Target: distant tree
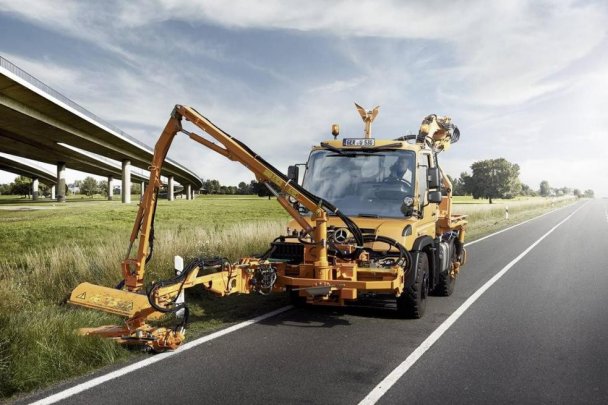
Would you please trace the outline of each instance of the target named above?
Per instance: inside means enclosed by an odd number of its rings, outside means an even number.
[[[217,194],[220,192],[220,188],[221,186],[218,180],[214,180],[208,179],[210,180],[205,180],[203,183],[203,187],[207,192],[209,194]]]
[[[521,186],[522,187],[520,193],[520,195],[534,197],[538,195],[538,192],[527,185],[522,183]]]
[[[131,194],[136,195],[142,194],[141,193],[141,184],[137,183],[132,183],[131,186]]]
[[[464,185],[460,178],[453,178],[449,175],[446,174],[449,180],[452,184],[452,194],[458,196],[465,195]]]
[[[50,187],[43,183],[40,183],[39,186],[39,194],[45,196],[50,195]]]
[[[104,196],[108,196],[108,182],[107,180],[103,180],[98,182],[98,187],[99,193],[103,195]]]
[[[31,191],[31,184],[32,182],[30,178],[23,176],[19,176],[15,178],[14,183],[11,183],[11,187],[10,194],[16,195],[20,195],[26,197],[30,195]]]
[[[459,182],[462,186],[462,190],[463,194],[461,195],[472,195],[474,188],[474,182],[471,176],[466,172],[462,172],[460,175]]]
[[[471,178],[466,180],[468,183],[466,187],[471,193],[475,199],[484,198],[488,198],[491,205],[494,198],[512,198],[521,188],[519,180],[519,166],[510,162],[503,158],[475,162],[471,165],[472,173]]]
[[[249,186],[250,194],[254,194],[255,195],[257,194],[257,190],[258,184],[256,180],[251,180]]]
[[[540,182],[540,188],[539,193],[542,197],[546,197],[550,195],[551,191],[548,181],[544,180]]]
[[[505,198],[513,198],[518,195],[521,195],[523,186],[519,178],[518,178],[513,181],[511,191],[505,194]]]
[[[251,183],[253,190],[254,193],[261,197],[268,196],[269,200],[272,195],[272,194],[264,184],[256,181],[252,181]]]
[[[11,184],[0,184],[0,195],[6,195],[10,194],[11,188],[12,187]]]
[[[591,189],[587,189],[589,190],[585,190],[584,195],[584,197],[589,198],[594,198],[594,191]]]
[[[90,176],[87,176],[80,184],[80,192],[90,197],[91,197],[99,192],[99,187],[98,183],[96,179]]]
[[[578,189],[574,189],[573,194],[575,196],[578,198],[582,197],[582,194],[580,190]]]
[[[236,194],[237,188],[238,187],[232,186],[225,186],[221,185],[219,190],[219,194],[230,195]]]
[[[238,185],[238,188],[237,193],[241,195],[252,194],[252,192],[249,185],[248,184],[244,182],[240,182]]]

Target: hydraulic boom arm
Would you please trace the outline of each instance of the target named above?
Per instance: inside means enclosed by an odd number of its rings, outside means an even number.
[[[258,181],[269,184],[279,189],[278,201],[303,228],[309,232],[314,231],[309,224],[290,203],[284,195],[289,195],[294,198],[302,205],[313,213],[317,231],[312,235],[314,240],[319,241],[324,239],[323,230],[327,217],[321,206],[328,207],[328,203],[323,204],[320,200],[296,184],[292,183],[288,178],[239,141],[216,126],[210,121],[191,107],[176,105],[155,147],[154,156],[150,170],[150,185],[146,190],[132,230],[127,258],[122,262],[123,276],[127,290],[136,292],[142,289],[144,280],[145,266],[151,254],[154,234],[153,227],[154,218],[157,202],[157,196],[161,183],[160,177],[162,165],[173,140],[176,135],[180,132],[187,134],[191,139],[234,161],[238,161],[254,173]],[[218,141],[223,147],[216,144],[193,132],[188,132],[182,128],[182,119],[188,120]],[[139,238],[137,254],[134,258],[129,257],[133,244]],[[327,254],[326,249],[319,249],[319,260],[327,262]]]

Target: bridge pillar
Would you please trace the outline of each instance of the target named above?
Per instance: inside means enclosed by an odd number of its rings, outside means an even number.
[[[130,160],[123,160],[122,165],[122,179],[121,196],[122,202],[127,204],[131,202],[131,164]]]
[[[58,202],[66,202],[66,181],[65,177],[66,169],[66,162],[57,162],[57,187],[56,192],[57,196],[56,197]]]
[[[53,185],[51,187],[51,197],[50,197],[53,201],[56,197],[56,187],[57,186]]]
[[[39,180],[37,177],[33,177],[35,178],[32,178],[32,199],[34,200],[38,200],[39,194]]]
[[[168,193],[167,197],[169,201],[173,201],[174,199],[174,177],[172,176],[168,176]]]
[[[192,198],[192,187],[189,183],[186,187],[186,198],[187,200],[191,200]]]
[[[113,176],[109,176],[107,177],[108,187],[108,200],[111,201],[113,200]]]

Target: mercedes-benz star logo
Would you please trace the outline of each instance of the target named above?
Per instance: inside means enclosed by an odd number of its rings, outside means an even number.
[[[349,236],[349,233],[347,229],[343,228],[339,228],[333,233],[333,237],[336,242],[339,243],[345,243]]]

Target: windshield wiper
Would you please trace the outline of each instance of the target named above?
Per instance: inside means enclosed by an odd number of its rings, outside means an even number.
[[[333,152],[338,154],[342,154],[344,153],[343,150],[340,149],[323,142],[322,143],[321,141],[320,146],[325,148]]]
[[[379,218],[379,215],[375,214],[361,213],[360,213],[356,215],[360,217],[376,218]]]

